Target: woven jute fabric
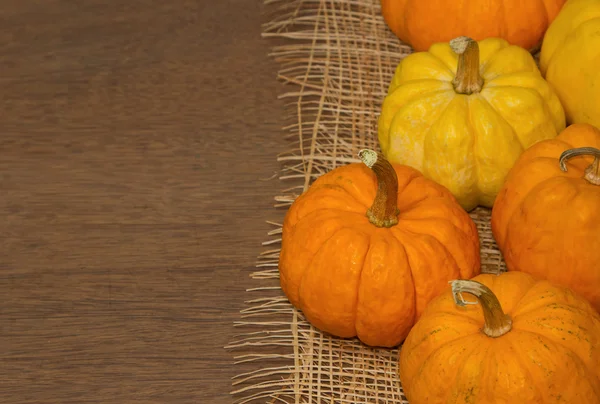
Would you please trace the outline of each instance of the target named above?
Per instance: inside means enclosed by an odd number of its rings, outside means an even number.
[[[281,166],[280,180],[284,191],[275,197],[277,207],[285,209],[321,175],[341,165],[358,162],[357,153],[361,148],[379,149],[377,138],[377,120],[389,83],[398,64],[412,49],[396,38],[387,27],[381,15],[379,0],[265,0],[270,21],[263,26],[263,37],[283,39],[271,52],[279,66],[279,79],[285,83],[287,91],[280,96],[287,101],[289,123],[281,132],[290,142],[290,150],[278,156]],[[397,373],[398,349],[377,349],[365,346],[355,339],[339,339],[323,333],[311,326],[299,311],[292,307],[279,287],[278,259],[282,223],[270,222],[273,226],[254,273],[256,287],[248,291],[247,307],[236,324],[238,333],[227,348],[235,352],[236,363],[252,362],[255,370],[240,374],[233,380],[235,403],[407,403]],[[491,233],[489,209],[478,208],[470,214],[478,227],[481,245],[482,272],[498,273],[506,269]]]

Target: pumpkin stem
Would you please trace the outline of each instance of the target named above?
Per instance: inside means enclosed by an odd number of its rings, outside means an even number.
[[[479,71],[480,66],[479,57],[479,47],[477,41],[465,36],[461,36],[450,41],[449,44],[451,48],[458,56],[458,63],[456,75],[453,81],[454,89],[458,93],[467,95],[481,91],[484,83]]]
[[[559,162],[561,170],[565,172],[567,171],[566,163],[568,159],[578,156],[583,155],[591,155],[595,157],[595,158],[592,164],[586,168],[584,178],[592,184],[596,185],[600,185],[600,149],[595,148],[591,147],[583,147],[579,148],[575,148],[564,151],[559,158]]]
[[[463,299],[461,293],[468,293],[476,296],[482,308],[485,321],[483,332],[488,336],[494,338],[499,337],[509,332],[512,327],[512,320],[509,315],[505,314],[502,309],[501,305],[494,293],[486,286],[476,281],[468,280],[455,280],[450,282],[455,303],[459,306],[464,306],[467,304],[477,304],[477,302],[468,302]]]
[[[369,220],[372,224],[378,227],[392,227],[398,223],[398,218],[399,210],[397,206],[398,188],[398,182],[397,175],[393,167],[387,159],[382,154],[369,149],[363,149],[359,151],[358,156],[366,166],[373,170],[377,178],[377,192],[373,203],[366,213]]]

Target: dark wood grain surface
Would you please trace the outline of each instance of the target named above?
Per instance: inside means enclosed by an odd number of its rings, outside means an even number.
[[[266,21],[261,0],[132,0],[126,1],[4,0],[0,6],[0,403],[230,403],[231,377],[241,370],[233,367],[232,353],[222,349],[230,340],[248,288],[257,285],[248,278],[269,228],[265,221],[283,216],[273,208],[273,197],[282,186],[277,179],[268,180],[277,170],[276,154],[282,151],[283,102],[276,98],[282,87],[276,80],[277,65],[268,56],[270,43],[260,37],[260,23]]]

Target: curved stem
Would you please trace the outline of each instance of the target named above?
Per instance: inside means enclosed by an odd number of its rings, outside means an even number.
[[[600,185],[600,149],[595,148],[591,147],[582,147],[580,148],[575,148],[564,151],[559,158],[559,162],[561,170],[565,172],[567,171],[566,163],[570,158],[583,155],[591,155],[595,157],[594,161],[590,166],[586,168],[584,178],[592,184],[596,185]]]
[[[381,154],[369,149],[361,149],[358,154],[363,163],[373,170],[377,178],[378,186],[376,196],[372,205],[367,212],[367,216],[372,224],[378,227],[391,227],[398,223],[398,216],[399,211],[397,207],[398,185],[398,181],[396,173],[394,169],[387,159]]]
[[[454,52],[458,55],[458,63],[456,75],[453,81],[454,89],[458,93],[467,95],[481,91],[484,83],[479,71],[480,66],[479,57],[479,47],[477,41],[465,36],[461,36],[450,41],[449,45]]]
[[[486,286],[476,281],[468,280],[455,280],[451,282],[452,291],[455,303],[460,306],[468,304],[478,304],[475,302],[466,302],[460,293],[468,293],[476,296],[482,308],[485,321],[483,331],[487,336],[495,338],[503,335],[509,332],[512,327],[512,320],[509,315],[505,314],[502,309],[501,305],[494,293]]]

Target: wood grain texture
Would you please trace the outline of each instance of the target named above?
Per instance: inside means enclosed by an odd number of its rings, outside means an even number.
[[[132,0],[125,2],[50,0],[6,0],[0,6],[0,297],[0,403],[230,403],[231,377],[241,370],[232,368],[233,355],[222,348],[229,342],[248,287],[257,286],[248,277],[269,227],[264,221],[278,219],[284,214],[271,208],[281,183],[271,178],[278,168],[275,157],[284,147],[280,136],[284,103],[277,100],[276,64],[267,56],[270,44],[260,38],[261,0],[186,1]]]

